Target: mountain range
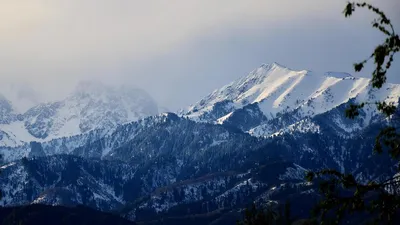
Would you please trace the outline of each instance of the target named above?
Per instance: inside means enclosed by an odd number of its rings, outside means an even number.
[[[78,135],[96,129],[111,130],[122,124],[140,119],[149,116],[158,114],[158,108],[155,102],[145,91],[125,86],[119,87],[108,86],[96,81],[85,81],[79,83],[73,92],[64,99],[52,102],[39,103],[30,107],[23,111],[19,110],[26,99],[15,100],[15,103],[4,96],[0,89],[0,105],[2,110],[0,112],[0,146],[19,146],[32,141],[48,141],[57,138]],[[21,93],[20,88],[13,92]],[[6,93],[13,93],[11,90]]]
[[[350,101],[359,102],[373,102],[378,101],[397,102],[400,95],[400,85],[387,83],[382,89],[373,89],[370,84],[370,80],[366,78],[356,78],[347,73],[330,72],[320,75],[307,70],[295,71],[276,63],[263,64],[248,75],[221,88],[216,90],[192,106],[182,115],[195,121],[212,123],[227,124],[233,123],[244,131],[256,136],[268,136],[292,124],[282,124],[279,128],[271,128],[268,122],[279,119],[288,114],[292,114],[293,123],[328,111]],[[367,111],[364,122],[355,128],[362,129],[374,121],[370,121],[377,114],[371,106]],[[247,122],[251,118],[257,118],[257,121]]]
[[[386,179],[395,175],[396,163],[388,157],[371,157],[376,134],[383,126],[397,121],[384,119],[372,105],[360,110],[360,116],[355,120],[346,119],[344,111],[350,104],[365,101],[373,102],[380,100],[397,104],[400,96],[400,84],[388,84],[378,90],[372,88],[369,79],[354,77],[346,73],[330,72],[323,74],[315,74],[309,71],[295,71],[276,63],[266,65],[262,65],[246,76],[216,90],[187,109],[176,113],[157,114],[157,106],[145,92],[126,88],[113,88],[90,82],[81,83],[73,93],[64,100],[35,106],[22,113],[17,113],[11,102],[4,97],[0,104],[0,153],[3,157],[0,180],[0,188],[4,195],[0,204],[7,206],[39,204],[71,206],[82,205],[103,211],[117,213],[126,218],[144,224],[234,224],[241,214],[242,209],[252,202],[277,206],[289,199],[293,205],[293,215],[297,218],[306,218],[312,205],[319,199],[316,183],[304,182],[305,173],[310,170],[332,168],[352,174],[362,182]]]

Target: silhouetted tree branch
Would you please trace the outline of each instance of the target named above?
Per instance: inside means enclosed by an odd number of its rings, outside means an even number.
[[[313,181],[317,176],[323,180],[320,186],[320,191],[323,195],[323,199],[314,210],[314,215],[320,219],[322,225],[326,223],[328,214],[332,213],[336,215],[335,219],[328,223],[339,224],[346,215],[350,214],[367,212],[374,217],[372,223],[377,224],[393,224],[395,216],[399,213],[400,203],[400,176],[395,176],[383,181],[371,181],[366,184],[358,182],[352,174],[344,174],[333,169],[325,169],[325,170],[314,172],[309,172],[306,177],[308,181]],[[400,43],[399,36],[395,31],[391,22],[383,11],[367,3],[361,3],[349,2],[346,6],[344,13],[345,17],[350,17],[357,8],[365,8],[378,15],[372,22],[372,26],[382,32],[386,37],[384,42],[376,47],[374,51],[369,58],[353,65],[356,72],[360,72],[368,61],[373,59],[375,68],[372,74],[371,84],[373,88],[382,88],[387,79],[386,74],[392,65],[394,56],[400,49]],[[400,136],[397,125],[389,125],[380,131],[376,138],[373,153],[382,154],[385,149],[392,158],[398,162],[400,158]],[[390,121],[395,122],[400,118],[395,115],[399,111],[394,102],[381,102],[364,102],[352,105],[346,110],[346,117],[353,119],[360,115],[359,110],[368,105],[376,105],[378,111]],[[343,196],[342,190],[350,191],[351,195]],[[400,165],[398,170],[400,173]]]

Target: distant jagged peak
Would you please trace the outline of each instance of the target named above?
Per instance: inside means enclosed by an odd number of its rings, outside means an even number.
[[[269,71],[278,70],[282,70],[291,71],[293,70],[283,65],[276,62],[274,62],[272,63],[267,64],[265,63],[261,64],[258,68],[254,69],[249,75],[256,75],[254,74],[262,75],[269,72]]]
[[[273,62],[271,63],[264,63],[259,67],[264,68],[267,70],[276,69],[283,69],[292,70],[292,69],[277,62]]]
[[[53,102],[43,103],[31,108],[21,116],[21,120],[12,119],[16,122],[8,127],[0,126],[0,130],[8,129],[9,132],[17,132],[23,135],[17,135],[15,140],[21,142],[27,142],[38,139],[43,140],[48,140],[61,137],[66,137],[84,133],[96,129],[111,130],[120,125],[141,119],[158,113],[157,103],[144,90],[126,87],[119,87],[95,80],[86,80],[78,83],[75,88],[69,95],[62,99]],[[0,101],[0,124],[9,124],[10,118],[16,113],[12,112],[2,113],[3,109],[11,108],[9,103]],[[14,129],[18,126],[18,130]],[[15,115],[13,118],[19,116]]]
[[[276,62],[268,64],[263,64],[259,67],[254,70],[247,75],[237,80],[226,86],[229,89],[234,89],[240,92],[236,94],[240,94],[246,91],[255,86],[259,85],[264,86],[261,84],[268,83],[272,83],[278,80],[284,80],[291,77],[295,77],[307,75],[312,74],[307,70],[293,70],[287,67]]]
[[[306,70],[295,70],[276,62],[272,62],[274,63],[265,64],[265,63],[260,66],[251,72],[246,76],[241,79],[245,79],[250,78],[255,76],[258,77],[265,77],[269,75],[270,74],[279,72],[281,76],[282,75],[288,75],[299,74],[303,75],[308,74],[312,71]]]

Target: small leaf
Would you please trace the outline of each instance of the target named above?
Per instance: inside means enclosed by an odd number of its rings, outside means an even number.
[[[354,68],[356,72],[359,72],[363,69],[364,65],[363,63],[356,63],[355,65],[354,63]]]
[[[308,172],[306,176],[306,180],[310,182],[315,178],[315,173],[310,171],[311,172]]]
[[[354,3],[351,3],[349,1],[345,8],[343,12],[345,16],[345,17],[349,17],[351,16],[353,11],[354,11]]]

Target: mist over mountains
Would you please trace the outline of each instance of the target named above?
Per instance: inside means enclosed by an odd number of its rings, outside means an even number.
[[[7,94],[3,94],[2,100],[3,116],[0,125],[0,130],[4,132],[4,137],[0,142],[0,146],[15,146],[32,141],[48,141],[55,138],[66,137],[77,135],[96,129],[101,129],[110,130],[122,124],[140,119],[149,116],[158,114],[158,107],[154,100],[144,90],[123,86],[117,87],[106,85],[100,82],[94,81],[83,81],[78,84],[72,93],[65,98],[57,101],[49,102],[39,102],[39,100],[33,101],[35,95],[22,95],[19,93],[36,93],[31,89],[25,90],[25,87],[17,87],[10,90],[2,89]],[[17,96],[17,98],[8,99],[7,96]]]

